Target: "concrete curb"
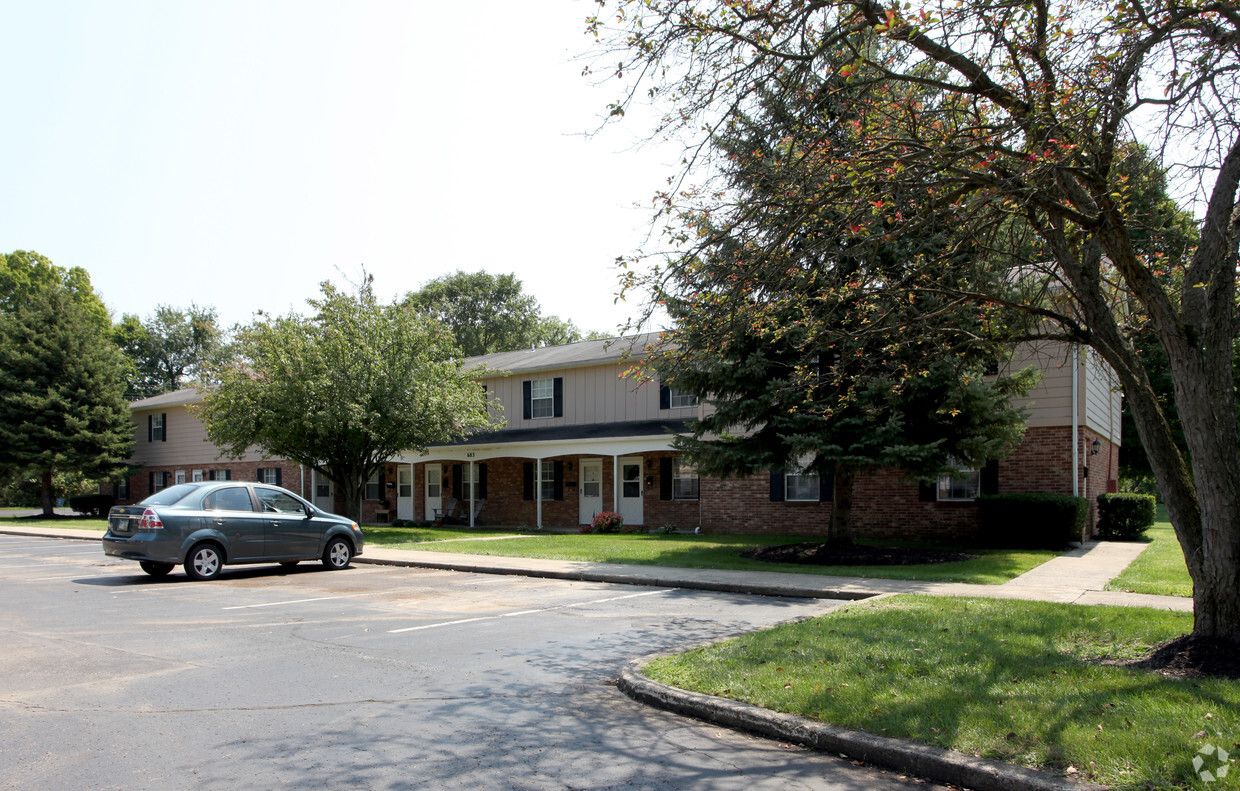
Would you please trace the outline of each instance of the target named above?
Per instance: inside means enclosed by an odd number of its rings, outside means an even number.
[[[640,673],[643,667],[663,653],[636,660],[625,667],[618,680],[618,688],[637,701],[688,716],[782,741],[801,744],[818,751],[837,754],[934,780],[985,791],[1105,791],[1106,787],[1083,781],[1077,781],[1011,764],[971,756],[941,748],[843,728],[805,718],[778,712],[741,702],[678,689],[653,681]]]
[[[354,563],[365,564],[424,568],[472,573],[518,576],[574,581],[595,582],[652,587],[666,587],[782,597],[837,599],[855,601],[883,595],[882,591],[872,591],[809,589],[782,585],[688,580],[680,578],[639,578],[623,573],[537,569],[477,564],[394,559],[359,556],[354,559]]]

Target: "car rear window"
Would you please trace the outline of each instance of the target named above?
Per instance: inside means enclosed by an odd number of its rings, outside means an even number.
[[[200,487],[186,484],[178,484],[158,492],[149,496],[140,502],[139,505],[171,505],[178,502]]]

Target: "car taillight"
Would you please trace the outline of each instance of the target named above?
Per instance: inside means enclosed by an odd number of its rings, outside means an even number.
[[[163,529],[163,525],[157,513],[150,509],[146,509],[141,518],[138,524],[138,530],[159,530]]]

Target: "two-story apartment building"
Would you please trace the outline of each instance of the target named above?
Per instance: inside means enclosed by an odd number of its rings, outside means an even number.
[[[829,484],[816,476],[775,472],[757,477],[721,479],[700,476],[672,447],[673,436],[710,406],[671,388],[622,376],[655,334],[487,355],[466,360],[507,425],[502,429],[394,458],[367,487],[363,519],[431,519],[447,510],[466,523],[560,527],[588,524],[599,511],[615,510],[628,524],[719,532],[763,532],[812,535],[825,529],[831,511]],[[1043,373],[1040,385],[1021,402],[1030,416],[1024,440],[1009,457],[991,467],[929,485],[906,480],[898,470],[885,470],[856,479],[853,517],[862,534],[945,536],[969,532],[978,522],[973,498],[982,492],[1050,492],[1094,497],[1117,486],[1121,398],[1108,368],[1084,350],[1051,343],[1023,347],[1011,364],[1016,367],[1037,366]],[[132,498],[139,499],[151,486],[213,473],[277,481],[326,508],[338,508],[329,483],[291,463],[247,457],[239,462],[212,462],[219,457],[195,418],[183,408],[200,397],[195,391],[182,391],[133,404],[138,441],[134,456],[145,468],[132,482]]]

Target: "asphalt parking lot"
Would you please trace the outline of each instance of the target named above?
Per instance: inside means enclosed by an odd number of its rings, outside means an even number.
[[[643,707],[616,691],[613,680],[626,661],[821,612],[842,603],[374,566],[327,573],[309,562],[290,572],[275,566],[231,567],[213,583],[190,582],[179,570],[163,580],[148,578],[131,562],[105,558],[96,542],[0,536],[0,594],[6,604],[1,636],[0,787],[25,789],[314,788],[719,788],[908,788],[897,776]]]

